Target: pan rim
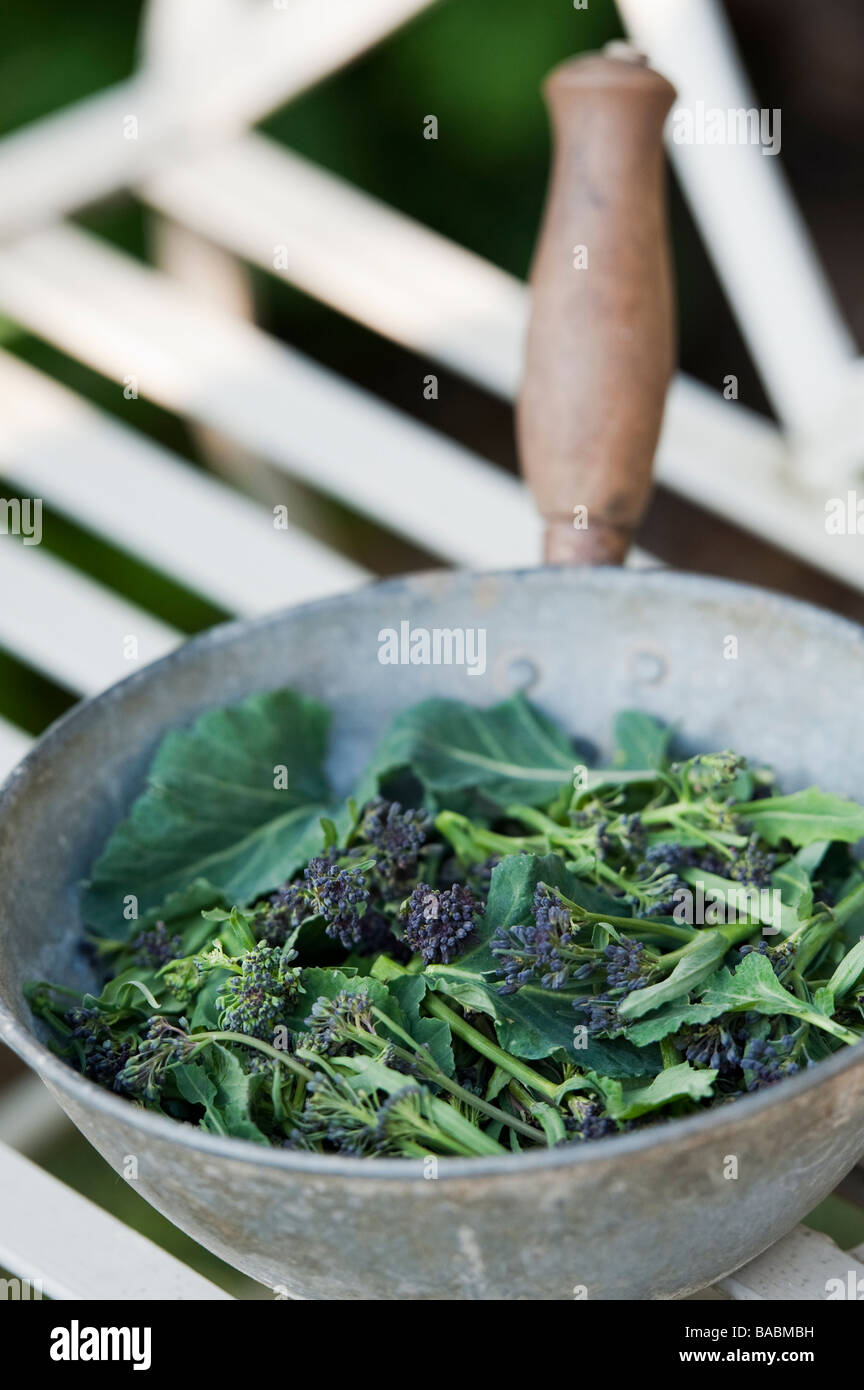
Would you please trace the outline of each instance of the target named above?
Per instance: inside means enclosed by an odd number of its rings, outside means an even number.
[[[820,632],[832,631],[864,642],[864,629],[852,621],[802,600],[742,582],[660,568],[633,570],[605,567],[541,566],[527,569],[431,571],[379,580],[348,591],[251,618],[230,620],[193,637],[171,652],[95,696],[82,700],[52,724],[0,787],[0,827],[29,778],[37,775],[80,723],[99,718],[104,708],[203,650],[230,644],[236,632],[279,625],[289,613],[337,610],[347,600],[402,590],[421,598],[444,593],[458,585],[518,577],[532,583],[555,578],[565,584],[626,588],[637,582],[663,591],[685,585],[689,596],[749,602],[757,599],[781,614],[793,614]],[[389,1158],[371,1159],[298,1152],[255,1145],[246,1140],[218,1136],[135,1105],[92,1082],[59,1059],[0,1000],[0,1038],[41,1077],[83,1109],[203,1157],[220,1158],[318,1179],[415,1182],[424,1160]],[[864,1063],[860,1043],[779,1084],[696,1115],[591,1143],[491,1157],[437,1159],[438,1180],[514,1179],[526,1173],[604,1165],[635,1155],[702,1139],[802,1096]]]

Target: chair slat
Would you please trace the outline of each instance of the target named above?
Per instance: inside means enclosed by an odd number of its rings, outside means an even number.
[[[525,486],[475,454],[272,339],[256,327],[213,311],[194,294],[77,228],[58,226],[15,243],[0,252],[0,304],[16,319],[119,382],[134,375],[140,393],[222,433],[449,560],[475,566],[534,564],[540,554],[540,523]],[[422,399],[423,374],[418,368],[417,392]],[[435,402],[428,403],[434,421]]]
[[[854,1254],[840,1249],[829,1237],[800,1225],[753,1261],[715,1285],[738,1301],[769,1300],[826,1300],[831,1292],[839,1298],[837,1280],[846,1285],[851,1273],[855,1280],[864,1277],[864,1266]]]
[[[129,428],[11,355],[0,353],[0,391],[5,403],[0,419],[0,456],[3,473],[29,496],[39,497],[90,530],[129,550],[234,613],[254,614],[344,590],[364,581],[365,571],[268,510],[184,462],[134,428],[135,401],[129,401]]]
[[[436,233],[260,135],[249,135],[166,171],[143,186],[143,196],[162,211],[387,336],[446,365],[507,399],[516,397],[529,299],[522,283]],[[738,400],[725,400],[721,393],[679,373],[672,386],[656,465],[659,480],[688,498],[864,591],[864,551],[855,530],[829,535],[825,526],[826,491],[806,492],[790,483],[786,443],[774,425]],[[346,256],[340,228],[351,226],[351,254]]]
[[[731,27],[718,0],[666,0],[661,7],[648,0],[616,0],[629,32],[678,90],[678,100],[669,125],[669,151],[723,285],[777,411],[788,426],[799,432],[829,422],[828,402],[836,401],[848,380],[856,351],[782,171],[780,112],[767,111],[764,136],[776,139],[773,155],[750,137],[750,128],[733,127],[731,140],[696,140],[698,112],[739,115],[753,111],[762,138],[761,116],[735,47]],[[694,124],[692,140],[683,122],[689,112]]]
[[[0,211],[0,227],[5,235],[35,227],[135,183],[176,156],[184,141],[199,149],[253,123],[349,61],[436,1],[431,0],[326,0],[279,0],[278,4],[247,6],[245,20],[234,33],[208,35],[207,27],[197,33],[192,63],[188,50],[178,62],[155,64],[133,77],[22,128],[0,141],[0,185],[5,190]],[[172,14],[175,22],[183,9],[175,3]]]
[[[508,400],[518,391],[529,302],[524,283],[461,246],[261,134],[251,133],[164,170],[139,190],[147,202],[173,218],[393,340],[446,365]],[[350,254],[346,254],[345,227],[350,228]]]
[[[22,1279],[30,1281],[28,1296],[32,1298],[40,1280],[43,1295],[59,1300],[187,1301],[196,1300],[216,1301],[231,1300],[230,1295],[26,1159],[0,1143],[0,1264]]]
[[[174,648],[181,634],[44,551],[41,547],[28,547],[9,537],[0,537],[0,593],[14,596],[14,600],[0,604],[0,643],[25,661],[78,694],[93,694]]]

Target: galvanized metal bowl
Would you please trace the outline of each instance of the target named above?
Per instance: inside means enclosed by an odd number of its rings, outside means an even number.
[[[611,717],[621,707],[641,707],[678,724],[682,743],[694,750],[727,746],[774,764],[787,790],[809,783],[861,799],[864,789],[860,696],[864,683],[864,633],[854,625],[796,602],[726,582],[671,573],[547,569],[518,574],[440,574],[390,582],[260,620],[218,628],[74,711],[52,728],[8,782],[0,799],[0,1035],[38,1072],[75,1123],[118,1172],[131,1154],[138,1159],[137,1190],[176,1224],[252,1277],[308,1299],[462,1299],[668,1298],[701,1288],[752,1257],[787,1231],[829,1192],[864,1150],[864,1048],[854,1048],[775,1088],[691,1118],[589,1145],[501,1158],[438,1161],[435,1177],[420,1162],[339,1158],[262,1149],[149,1114],[87,1081],[53,1056],[38,1037],[20,990],[30,977],[91,983],[79,951],[78,883],[138,791],[160,736],[208,708],[236,701],[255,691],[288,685],[319,697],[334,709],[333,782],[346,791],[385,724],[403,706],[434,693],[487,704],[521,684],[553,716],[608,755]],[[457,666],[381,666],[378,633],[406,619],[421,627],[484,627],[489,667],[482,679]]]

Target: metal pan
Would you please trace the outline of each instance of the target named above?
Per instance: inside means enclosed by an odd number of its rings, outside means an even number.
[[[26,978],[88,979],[80,953],[77,887],[106,836],[140,789],[147,764],[161,736],[205,709],[285,684],[321,698],[335,710],[331,773],[338,790],[346,792],[374,740],[399,708],[433,693],[483,704],[527,682],[531,698],[606,755],[611,711],[635,704],[679,725],[681,742],[690,749],[729,746],[772,762],[789,790],[815,779],[830,791],[861,796],[864,755],[856,693],[864,687],[864,634],[855,626],[798,603],[730,583],[663,572],[549,568],[521,574],[439,575],[390,582],[261,620],[216,629],[68,715],[40,742],[0,795],[0,1035],[36,1070],[80,1129],[118,1172],[129,1154],[138,1157],[137,1190],[181,1228],[251,1276],[304,1297],[328,1299],[567,1299],[584,1286],[591,1299],[671,1297],[701,1287],[758,1254],[828,1194],[864,1149],[864,1050],[854,1047],[783,1085],[693,1118],[593,1144],[498,1159],[439,1160],[435,1178],[414,1161],[345,1159],[272,1150],[223,1139],[140,1110],[86,1080],[55,1058],[37,1038],[20,990]],[[405,617],[419,627],[485,627],[489,667],[482,681],[458,667],[380,666],[377,634]],[[738,636],[738,663],[723,660],[724,637]],[[738,1178],[727,1179],[729,1155],[738,1157]]]

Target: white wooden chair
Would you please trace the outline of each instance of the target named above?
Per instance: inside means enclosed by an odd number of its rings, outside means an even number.
[[[509,401],[518,389],[528,293],[516,279],[251,129],[255,122],[427,8],[435,0],[149,0],[139,71],[129,79],[0,141],[0,311],[73,357],[269,464],[344,502],[449,563],[482,567],[533,564],[540,554],[540,526],[523,486],[483,459],[276,341],[240,314],[243,263],[256,265]],[[823,522],[826,499],[851,485],[861,433],[861,369],[778,168],[755,149],[706,160],[696,148],[672,146],[678,172],[781,422],[780,429],[716,390],[679,375],[671,393],[657,467],[662,483],[864,591],[864,556],[855,536],[828,536]],[[357,565],[296,527],[276,530],[268,509],[180,459],[129,424],[122,424],[6,351],[0,352],[0,469],[22,496],[37,498],[235,614],[249,614],[352,587],[368,577]],[[57,1111],[38,1082],[27,1079],[0,1094],[0,1261],[56,1298],[220,1298],[226,1295],[22,1157],[52,1128]],[[124,638],[137,636],[140,663],[161,655],[181,639],[177,631],[40,549],[0,535],[0,646],[77,695],[91,695],[131,670]],[[629,33],[678,87],[681,99],[732,109],[753,104],[715,0],[618,0]],[[826,1279],[864,1271],[864,1249],[845,1253],[826,1238],[802,1228],[705,1297],[824,1298]],[[163,270],[142,264],[64,219],[75,209],[127,187],[171,223]],[[1,721],[0,770],[10,769],[29,746],[25,733]]]

